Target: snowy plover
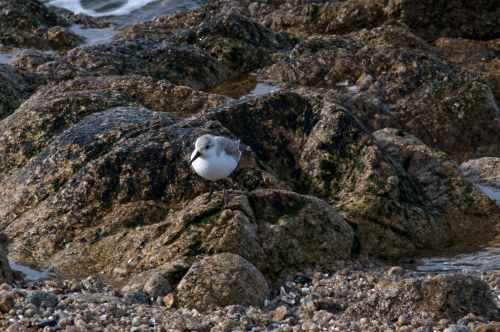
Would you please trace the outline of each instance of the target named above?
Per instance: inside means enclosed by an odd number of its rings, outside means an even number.
[[[215,181],[226,178],[234,171],[241,157],[241,152],[239,148],[240,140],[234,140],[224,137],[206,134],[197,138],[195,144],[195,148],[191,155],[189,165],[192,166],[196,173],[205,179]],[[207,201],[211,200],[213,193],[213,186],[211,182],[209,195]],[[222,202],[224,203],[225,197],[225,186],[224,186]]]

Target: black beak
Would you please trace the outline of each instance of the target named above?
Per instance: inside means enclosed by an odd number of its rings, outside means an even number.
[[[188,165],[191,166],[192,163],[199,157],[200,157],[201,153],[198,151],[197,150],[193,158],[190,160]]]

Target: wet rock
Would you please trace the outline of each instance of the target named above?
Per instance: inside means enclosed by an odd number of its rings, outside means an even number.
[[[285,57],[262,72],[272,79],[296,86],[305,86],[330,89],[329,94],[360,119],[363,124],[373,131],[386,127],[393,127],[401,129],[422,138],[426,144],[441,149],[449,154],[458,161],[462,161],[481,156],[500,154],[498,144],[500,128],[499,110],[491,89],[479,75],[441,60],[428,51],[412,46],[423,44],[422,40],[413,35],[404,26],[389,24],[369,31],[361,31],[353,34],[348,38],[328,37],[319,47],[317,42],[296,47],[300,49],[290,57]],[[355,86],[353,82],[359,82],[360,86]],[[395,37],[402,34],[407,37]],[[366,79],[370,75],[371,79]]]
[[[485,157],[477,159],[470,160],[461,164],[460,169],[464,176],[473,182],[476,183],[484,184],[499,188],[500,188],[500,158],[496,157]]]
[[[480,326],[473,329],[473,332],[495,332],[499,330],[500,330],[500,323],[496,322],[494,323],[492,323],[480,325]]]
[[[10,114],[21,104],[22,100],[29,96],[30,93],[37,87],[38,83],[37,77],[24,71],[15,69],[8,65],[0,64],[0,120],[6,117]]]
[[[466,314],[470,313],[494,319],[498,316],[497,307],[489,287],[485,282],[474,276],[466,275],[439,275],[439,276],[416,279],[404,280],[394,284],[363,301],[348,308],[345,313],[346,317],[368,317],[372,319],[380,319],[384,318],[390,321],[396,321],[400,315],[416,315],[424,313],[435,319],[444,319],[457,320]]]
[[[212,309],[217,307],[221,307],[232,304],[251,305],[258,306],[262,305],[263,301],[269,294],[267,282],[257,268],[240,256],[227,253],[223,253],[210,256],[193,265],[177,287],[179,303],[183,305],[196,308],[200,310]]]
[[[446,212],[446,218],[453,221],[458,226],[471,229],[471,233],[476,233],[478,224],[493,233],[492,228],[495,224],[484,220],[491,219],[498,220],[499,212],[489,199],[462,177],[458,165],[448,156],[442,152],[426,146],[416,137],[395,129],[384,129],[373,133],[375,137],[389,155],[411,174],[419,184],[425,194],[432,202],[434,208]],[[435,234],[440,234],[439,230]],[[459,233],[454,235],[458,237]]]
[[[2,0],[0,3],[0,43],[9,46],[43,49],[54,49],[63,51],[76,46],[82,39],[65,28],[62,28],[69,24],[64,18],[56,14],[52,9],[48,8],[36,0]]]
[[[62,51],[67,51],[75,47],[79,44],[83,42],[83,38],[75,34],[66,28],[60,26],[51,28],[46,32],[45,37],[49,44],[50,44],[51,48]]]
[[[27,295],[26,299],[26,303],[30,303],[38,307],[49,307],[53,308],[56,307],[59,301],[58,297],[43,291],[35,290]]]

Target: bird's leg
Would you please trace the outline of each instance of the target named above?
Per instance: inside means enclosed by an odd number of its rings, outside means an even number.
[[[213,195],[213,184],[211,180],[210,182],[210,191],[208,196],[207,197],[206,201],[207,203],[210,202]]]
[[[226,201],[226,182],[227,181],[223,180],[223,187],[222,198],[220,203],[222,204],[220,205],[225,205]]]

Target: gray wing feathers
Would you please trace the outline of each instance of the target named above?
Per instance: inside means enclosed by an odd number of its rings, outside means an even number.
[[[223,137],[217,137],[217,139],[222,150],[224,150],[226,154],[227,154],[235,158],[235,160],[239,161],[241,156],[241,152],[239,148],[240,140],[233,140]]]

